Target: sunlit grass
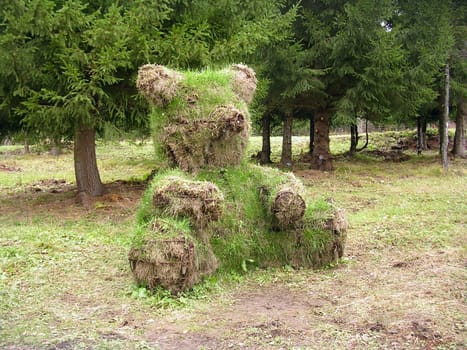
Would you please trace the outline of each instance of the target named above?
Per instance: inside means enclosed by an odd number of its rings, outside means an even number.
[[[4,152],[0,153],[0,163],[10,169],[10,171],[0,171],[0,189],[18,189],[37,182],[41,180],[52,179],[62,179],[68,182],[75,182],[74,172],[73,153],[71,149],[64,149],[62,154],[58,156],[54,156],[47,153],[38,154],[34,152],[29,154],[13,153]],[[140,180],[148,175],[154,167],[153,155],[154,151],[152,143],[148,141],[139,144],[126,142],[98,142],[96,147],[97,161],[101,179],[105,183],[112,182],[118,180]]]

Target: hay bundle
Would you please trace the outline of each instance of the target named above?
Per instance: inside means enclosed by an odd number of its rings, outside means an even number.
[[[218,220],[222,212],[223,196],[217,186],[210,182],[192,181],[176,177],[170,177],[165,181],[169,181],[166,185],[156,188],[153,195],[153,204],[156,209],[160,209],[165,213],[174,216],[188,217],[196,227],[201,228],[205,227],[209,222]]]
[[[136,86],[142,95],[156,106],[163,106],[170,102],[176,95],[178,87],[178,83],[181,79],[181,76],[177,73],[168,69],[164,66],[151,64],[147,64],[139,68]]]
[[[164,128],[164,135],[163,139],[168,157],[173,164],[179,166],[183,171],[196,172],[200,169],[208,167],[222,167],[239,164],[246,150],[249,133],[249,124],[246,114],[238,109],[231,105],[223,105],[215,108],[206,119],[198,119],[194,120],[180,119],[174,123]]]
[[[190,288],[196,283],[200,281],[203,276],[214,273],[217,268],[217,260],[212,252],[210,246],[200,245],[192,238],[181,232],[177,233],[173,231],[175,227],[167,227],[166,223],[162,224],[157,220],[153,223],[151,233],[146,236],[140,246],[131,248],[128,257],[131,269],[138,284],[147,286],[150,290],[160,286],[169,290],[174,294]]]
[[[257,85],[257,81],[255,73],[252,69],[245,65],[241,64],[233,64],[232,68],[236,73],[233,82],[233,88],[236,94],[241,98],[248,104],[252,103],[253,98]]]
[[[304,199],[300,196],[296,190],[291,187],[285,187],[279,190],[272,203],[271,210],[276,220],[275,221],[276,226],[281,229],[296,227],[300,224],[305,213],[306,205]]]

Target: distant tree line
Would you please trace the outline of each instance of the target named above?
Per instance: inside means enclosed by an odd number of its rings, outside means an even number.
[[[403,123],[417,125],[421,136],[427,121],[439,120],[441,136],[449,114],[455,117],[457,126],[453,153],[465,156],[466,71],[466,3],[461,0],[358,0],[350,1],[328,0],[277,1],[257,0],[144,0],[122,1],[99,0],[91,1],[67,0],[0,0],[0,138],[13,133],[21,134],[25,140],[46,139],[57,145],[64,140],[73,140],[76,178],[79,193],[94,196],[102,195],[103,188],[96,162],[95,139],[106,125],[122,130],[148,131],[147,106],[135,90],[135,79],[138,67],[146,63],[159,63],[173,68],[198,69],[208,66],[220,66],[235,62],[245,62],[255,69],[260,81],[252,112],[263,131],[262,163],[270,162],[269,134],[272,123],[283,123],[283,149],[281,163],[291,164],[291,133],[293,120],[304,119],[310,122],[311,167],[330,171],[333,167],[329,146],[329,130],[332,125],[348,126],[351,132],[351,154],[358,150],[357,118],[381,124]]]

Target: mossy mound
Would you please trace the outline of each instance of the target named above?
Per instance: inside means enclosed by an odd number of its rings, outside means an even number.
[[[236,72],[233,82],[233,89],[236,94],[242,98],[245,102],[249,104],[252,102],[257,85],[257,81],[255,72],[247,66],[243,64],[232,64],[232,70]]]
[[[209,226],[212,248],[219,261],[221,269],[227,271],[233,270],[240,271],[245,261],[249,261],[252,266],[265,267],[290,265],[296,267],[321,267],[341,257],[345,243],[347,227],[331,227],[330,223],[341,213],[333,204],[320,199],[317,206],[309,205],[304,211],[304,195],[301,184],[294,176],[275,169],[264,168],[248,164],[243,164],[237,167],[232,167],[217,171],[206,171],[200,174],[201,178],[209,178],[224,193],[225,203],[225,211],[218,221]],[[294,194],[294,198],[300,204],[290,208],[290,216],[297,215],[297,220],[280,222],[281,216],[277,215],[277,202],[286,210],[285,201],[278,199],[283,197],[284,189]]]
[[[218,269],[227,272],[247,270],[249,266],[260,267],[289,265],[295,267],[320,267],[334,261],[343,255],[347,225],[345,217],[330,201],[320,200],[310,204],[304,194],[303,185],[294,176],[275,169],[263,168],[246,163],[244,159],[250,128],[247,104],[251,102],[257,83],[254,71],[241,63],[224,70],[195,72],[190,71],[176,72],[161,66],[147,65],[140,69],[137,84],[140,91],[153,105],[151,118],[154,141],[160,170],[145,193],[137,216],[139,230],[129,257],[137,282],[153,288],[159,285],[175,293],[190,288],[204,276],[214,273]]]
[[[151,116],[152,128],[156,146],[156,153],[162,164],[167,161],[169,166],[176,166],[187,172],[197,172],[201,169],[208,167],[213,168],[239,164],[246,150],[250,127],[250,120],[246,102],[251,101],[256,87],[256,78],[253,70],[243,65],[236,65],[224,70],[196,72],[188,71],[179,73],[157,65],[145,65],[140,69],[137,84],[141,92],[154,106]]]
[[[223,196],[215,184],[209,182],[191,181],[179,176],[171,176],[164,179],[163,183],[159,183],[155,188],[153,192],[153,207],[161,213],[177,217],[188,217],[196,228],[202,228],[212,221],[218,220],[222,212]]]
[[[161,137],[166,148],[165,151],[172,165],[176,165],[185,171],[192,172],[196,172],[205,167],[220,167],[232,164],[236,164],[240,163],[247,145],[247,141],[249,133],[249,127],[248,120],[245,113],[231,105],[223,105],[215,108],[205,119],[193,120],[194,121],[181,120],[164,128],[164,135]]]
[[[218,264],[208,242],[201,242],[190,235],[188,227],[181,227],[180,223],[169,219],[157,219],[150,225],[150,229],[142,230],[130,251],[128,257],[131,269],[138,284],[147,286],[150,290],[160,286],[176,293],[188,289],[200,281],[203,276],[211,274],[216,271]]]
[[[332,202],[321,199],[305,208],[298,204],[300,217],[293,223],[277,225],[277,202],[284,204],[283,197],[284,190],[291,191],[303,202],[302,185],[292,175],[276,170],[243,163],[239,166],[213,170],[207,169],[192,177],[178,170],[164,171],[156,176],[144,196],[138,215],[139,224],[148,226],[155,215],[166,220],[177,220],[181,213],[168,210],[160,210],[159,205],[153,201],[154,193],[180,181],[186,186],[193,186],[186,193],[198,193],[200,184],[209,184],[223,195],[223,209],[219,216],[203,225],[197,225],[190,213],[186,215],[189,235],[197,240],[198,245],[202,244],[217,257],[219,268],[225,272],[234,271],[241,272],[245,267],[245,262],[256,267],[275,267],[289,265],[296,268],[305,267],[318,268],[335,261],[342,256],[346,237],[345,232],[347,228],[345,218]],[[191,262],[187,260],[185,269],[191,272]],[[178,260],[184,261],[184,255],[178,254]],[[212,271],[212,263],[209,268],[202,271]],[[200,276],[196,275],[193,280],[197,281]],[[153,249],[162,249],[159,242],[158,247]],[[151,241],[145,241],[149,244],[156,244]],[[150,282],[146,280],[146,285],[151,286]]]

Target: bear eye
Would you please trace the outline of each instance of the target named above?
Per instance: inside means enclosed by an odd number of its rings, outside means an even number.
[[[243,124],[244,120],[244,116],[240,113],[236,113],[235,118],[237,124]]]
[[[195,96],[189,96],[188,99],[188,104],[190,105],[194,105],[196,103],[196,99]]]

